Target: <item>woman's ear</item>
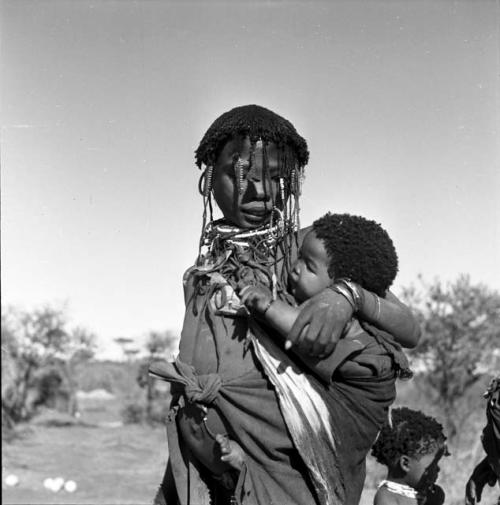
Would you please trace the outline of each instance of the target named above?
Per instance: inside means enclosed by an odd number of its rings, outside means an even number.
[[[402,455],[399,459],[399,467],[406,473],[409,471],[410,467],[410,458],[406,455]]]

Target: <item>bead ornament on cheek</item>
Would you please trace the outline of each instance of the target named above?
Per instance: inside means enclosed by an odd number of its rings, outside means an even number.
[[[235,155],[234,170],[234,176],[236,183],[237,192],[239,195],[243,194],[244,188],[244,177],[245,171],[247,171],[250,166],[249,162],[242,159],[240,155]]]

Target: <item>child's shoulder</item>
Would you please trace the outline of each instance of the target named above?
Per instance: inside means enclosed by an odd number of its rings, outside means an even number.
[[[417,499],[400,495],[393,492],[386,486],[382,485],[377,491],[374,498],[374,505],[417,505]]]

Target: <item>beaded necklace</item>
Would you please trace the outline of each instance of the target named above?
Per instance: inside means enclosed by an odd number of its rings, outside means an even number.
[[[383,480],[378,487],[379,489],[385,487],[389,491],[395,494],[406,497],[416,499],[418,494],[416,490],[412,487],[405,484],[395,482],[388,480]]]
[[[287,301],[290,297],[286,290],[289,258],[291,251],[283,249],[284,236],[291,233],[291,228],[286,222],[279,211],[274,211],[277,217],[267,224],[253,230],[243,229],[230,224],[223,220],[211,222],[206,226],[202,235],[200,251],[196,265],[190,272],[196,277],[195,290],[196,295],[207,295],[206,302],[216,290],[223,288],[223,284],[229,284],[233,290],[237,290],[238,286],[250,284],[263,284],[272,290],[274,300],[278,297]],[[195,304],[194,311],[198,313],[198,308]]]

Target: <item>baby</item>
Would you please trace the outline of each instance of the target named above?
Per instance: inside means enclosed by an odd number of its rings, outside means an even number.
[[[314,222],[310,230],[305,237],[289,276],[288,290],[299,304],[327,288],[331,288],[342,294],[356,307],[360,302],[362,294],[360,286],[374,293],[370,300],[363,300],[365,306],[371,301],[372,318],[375,322],[380,314],[380,303],[378,296],[383,297],[397,274],[398,264],[396,251],[388,234],[379,224],[359,216],[329,213]],[[393,341],[377,338],[367,333],[357,319],[353,318],[347,326],[342,338],[331,355],[320,359],[296,355],[310,371],[327,384],[334,380],[339,382],[354,378],[372,377],[394,372],[402,377],[410,375],[405,358],[399,347]],[[251,315],[278,331],[285,340],[300,311],[300,307],[276,298],[268,287],[262,284],[240,286],[239,295]],[[221,435],[218,440],[221,448],[222,460],[237,468],[242,466],[243,454],[237,443]],[[285,341],[285,349],[290,349],[289,341]]]
[[[372,449],[372,455],[382,464],[388,467],[387,479],[381,482],[374,499],[374,505],[439,505],[443,503],[445,496],[443,490],[435,484],[439,471],[438,463],[443,455],[448,455],[442,426],[433,418],[420,412],[403,407],[391,410],[388,422],[383,427]]]

